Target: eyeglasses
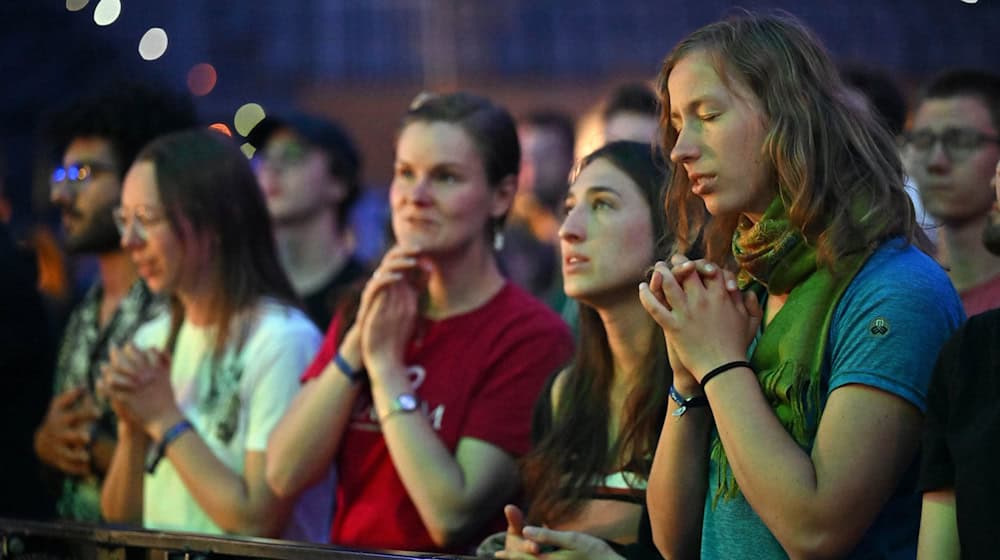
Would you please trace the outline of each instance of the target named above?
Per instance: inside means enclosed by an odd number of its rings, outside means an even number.
[[[986,134],[974,129],[958,128],[947,128],[939,134],[929,130],[913,131],[904,135],[904,143],[917,154],[925,156],[931,152],[936,144],[940,141],[945,152],[949,159],[961,160],[970,156],[986,143],[1000,143],[1000,136]]]
[[[120,236],[124,238],[130,225],[138,238],[143,241],[148,240],[148,229],[164,220],[164,216],[161,210],[148,206],[138,206],[129,216],[122,207],[117,207],[112,210],[112,217]]]
[[[50,177],[50,187],[53,191],[63,184],[68,184],[72,190],[78,191],[87,184],[94,174],[111,171],[115,169],[114,165],[98,162],[79,162],[64,166],[59,166],[54,168]]]

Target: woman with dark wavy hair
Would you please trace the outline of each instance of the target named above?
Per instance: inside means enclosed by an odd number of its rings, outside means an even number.
[[[552,534],[538,532],[540,525],[559,532],[575,532],[603,539],[620,550],[638,540],[648,474],[665,412],[670,375],[664,342],[654,321],[643,309],[634,288],[655,260],[673,241],[665,230],[660,193],[670,170],[649,144],[621,141],[607,144],[582,159],[575,168],[565,203],[566,214],[560,229],[564,291],[579,303],[580,337],[576,358],[570,366],[553,377],[535,408],[535,447],[522,462],[528,506],[526,520],[517,506],[507,505],[508,528],[504,551],[497,556],[512,559],[541,550],[538,545],[551,544]]]
[[[339,313],[332,322],[320,352],[303,376],[304,387],[295,405],[276,430],[268,449],[268,480],[279,495],[294,496],[334,463],[339,473],[336,513],[329,535],[335,544],[367,548],[432,551],[465,551],[502,521],[501,507],[518,489],[517,459],[530,448],[530,410],[548,376],[566,363],[572,351],[571,335],[558,316],[502,277],[494,253],[502,243],[502,226],[516,190],[520,151],[514,123],[507,111],[480,96],[456,93],[419,97],[406,114],[396,143],[395,172],[390,191],[393,230],[398,244],[387,253],[365,286],[355,318]]]
[[[913,209],[904,190],[902,167],[894,141],[873,116],[855,105],[818,39],[792,18],[746,14],[703,27],[682,40],[665,59],[659,77],[664,148],[676,166],[667,194],[668,223],[676,230],[681,253],[703,232],[708,261],[658,263],[649,283],[640,285],[641,300],[665,333],[674,376],[670,403],[653,464],[647,495],[654,539],[664,557],[753,558],[818,557],[913,558],[920,506],[913,484],[915,460],[934,355],[964,316],[946,274],[918,247]]]

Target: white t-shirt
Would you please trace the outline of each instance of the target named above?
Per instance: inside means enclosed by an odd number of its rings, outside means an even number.
[[[266,299],[256,309],[256,317],[244,330],[234,327],[229,335],[230,342],[224,355],[213,369],[214,330],[183,323],[178,334],[171,363],[171,382],[180,409],[207,445],[224,464],[237,473],[243,474],[246,452],[265,452],[269,435],[299,390],[299,376],[311,361],[321,342],[321,334],[300,310]],[[224,533],[200,507],[169,460],[165,458],[152,475],[146,473],[144,481],[144,527],[155,529],[220,534]],[[332,512],[333,480],[332,475],[304,493],[296,505],[282,536],[288,539],[327,543]],[[142,327],[134,337],[139,348],[164,348],[169,334],[170,316],[166,313]]]

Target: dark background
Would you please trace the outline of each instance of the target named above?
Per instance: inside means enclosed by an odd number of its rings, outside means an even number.
[[[960,0],[749,1],[740,3],[717,0],[308,0],[252,1],[200,0],[124,0],[119,19],[104,28],[94,23],[95,0],[79,11],[69,12],[65,0],[0,0],[0,76],[4,77],[0,102],[0,139],[7,164],[6,190],[15,207],[15,224],[28,219],[31,209],[32,162],[40,151],[34,135],[44,111],[93,88],[103,81],[124,75],[158,80],[183,91],[191,66],[208,62],[218,70],[218,85],[207,95],[196,99],[203,121],[232,123],[235,110],[248,101],[262,104],[267,112],[296,107],[326,114],[344,122],[357,138],[366,156],[366,177],[371,184],[384,184],[390,175],[392,138],[397,120],[412,97],[422,89],[469,89],[490,95],[517,113],[540,106],[561,108],[580,115],[618,82],[653,78],[664,55],[683,35],[740,7],[760,11],[787,10],[813,28],[840,62],[862,62],[888,69],[908,92],[930,74],[952,66],[976,66],[1000,71],[1000,2],[985,0],[970,5]],[[159,60],[143,61],[138,54],[139,39],[151,27],[162,27],[169,36],[169,48]]]

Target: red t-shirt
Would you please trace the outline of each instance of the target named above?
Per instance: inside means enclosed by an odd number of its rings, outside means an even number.
[[[964,291],[959,294],[961,298],[967,316],[970,317],[995,308],[1000,308],[1000,274],[984,282],[970,288]]]
[[[573,346],[571,334],[559,316],[509,281],[493,298],[479,309],[439,321],[421,320],[404,356],[409,375],[423,412],[452,454],[461,438],[469,436],[492,444],[517,457],[530,450],[531,411],[547,377],[570,360]],[[365,391],[358,399],[337,455],[338,479],[336,511],[331,530],[331,543],[358,548],[428,551],[440,551],[428,534],[394,467],[369,394]],[[319,375],[335,354],[339,317],[334,319],[317,356],[301,378],[305,381]],[[484,523],[483,534],[466,544],[473,545],[490,531],[503,526],[502,511],[482,513],[497,522]]]

